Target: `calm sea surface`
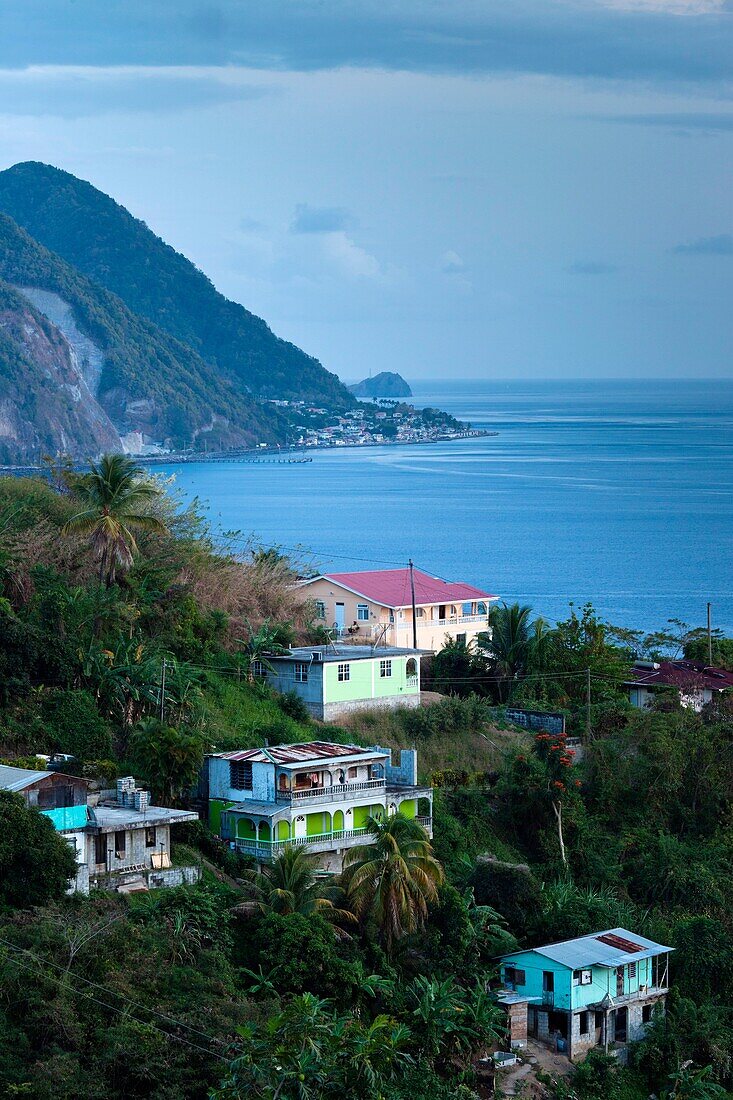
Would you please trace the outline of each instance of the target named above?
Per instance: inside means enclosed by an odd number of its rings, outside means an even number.
[[[302,548],[301,558],[330,571],[400,566],[411,556],[421,568],[446,578],[472,582],[506,599],[527,602],[551,620],[566,616],[569,602],[591,600],[607,621],[656,629],[674,616],[694,625],[704,624],[706,600],[712,600],[714,625],[733,631],[733,382],[437,382],[415,389],[416,405],[433,404],[498,435],[453,443],[312,452],[313,463],[301,465],[198,463],[166,466],[186,500],[196,496],[206,503],[214,531],[236,530],[265,544]]]

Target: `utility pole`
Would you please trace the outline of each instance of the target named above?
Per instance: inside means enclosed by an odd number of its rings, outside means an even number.
[[[585,732],[587,741],[591,740],[591,671],[589,667],[586,671],[586,728]]]
[[[164,657],[162,661],[161,676],[160,703],[159,716],[161,723],[164,721],[165,707],[166,668],[167,667],[166,658]]]
[[[413,630],[413,648],[417,650],[417,633],[416,610],[416,605],[414,581],[414,568],[412,559],[410,557],[409,562],[409,567],[411,594]]]
[[[708,649],[708,666],[712,667],[713,660],[712,653],[712,643],[711,620],[711,603],[707,602],[707,627]]]

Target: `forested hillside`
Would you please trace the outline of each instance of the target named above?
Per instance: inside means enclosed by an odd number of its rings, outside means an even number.
[[[201,519],[158,489],[119,511],[138,543],[130,558],[112,553],[77,517],[96,499],[89,477],[57,469],[51,481],[0,478],[0,759],[32,767],[35,753],[72,752],[77,772],[102,783],[133,773],[154,792],[185,805],[205,751],[327,738],[342,743],[417,746],[422,774],[437,786],[432,847],[420,826],[398,817],[379,823],[355,870],[329,883],[315,877],[306,852],[292,848],[259,877],[202,825],[183,827],[173,858],[202,865],[202,884],[140,896],[64,897],[64,843],[13,795],[0,796],[0,1094],[47,1100],[149,1098],[317,1100],[321,1098],[472,1100],[483,1095],[476,1060],[497,1046],[503,1023],[488,991],[500,952],[621,925],[675,948],[668,1011],[631,1050],[628,1069],[596,1052],[569,1079],[536,1084],[547,1100],[711,1100],[733,1089],[733,815],[733,705],[725,697],[696,714],[664,694],[649,713],[631,709],[622,686],[633,650],[669,654],[698,645],[695,630],[620,637],[589,607],[551,628],[525,607],[496,609],[493,641],[481,653],[450,645],[433,661],[432,684],[448,697],[414,711],[363,714],[346,729],[312,723],[295,696],[277,696],[249,676],[252,662],[287,640],[318,638],[293,565],[274,548],[253,548],[239,561],[217,552]],[[582,736],[582,754],[570,752],[565,738],[515,729],[506,721],[506,703],[564,710],[569,732]],[[397,873],[370,894],[374,873],[358,872],[368,861]],[[161,666],[168,668],[160,722]]]
[[[286,399],[305,399],[334,406],[354,403],[345,386],[316,360],[292,344],[275,336],[265,321],[218,293],[206,276],[115,201],[86,182],[49,165],[27,161],[0,173],[0,209],[22,225],[32,236],[91,279],[120,298],[130,310],[196,351],[214,370],[217,377],[228,381],[237,392]]]
[[[3,348],[0,352],[0,382],[18,432],[0,431],[0,453],[7,462],[38,461],[41,446],[52,454],[67,451],[79,457],[97,453],[113,443],[111,436],[95,438],[94,431],[77,430],[73,416],[81,423],[104,419],[108,432],[138,430],[157,440],[169,440],[175,446],[203,445],[205,439],[211,448],[277,441],[285,431],[276,409],[262,407],[225,380],[191,348],[178,341],[148,321],[134,315],[117,296],[95,284],[36,241],[6,215],[0,214],[0,278],[6,284],[3,303]],[[51,292],[71,308],[78,328],[99,350],[103,363],[99,378],[77,394],[73,389],[79,378],[52,386],[45,372],[46,364],[37,344],[23,333],[22,315],[29,312],[38,324],[38,310],[10,287]],[[58,346],[66,343],[57,328],[48,320],[39,324]],[[17,363],[21,360],[27,365],[20,373]],[[40,394],[38,378],[45,378]]]

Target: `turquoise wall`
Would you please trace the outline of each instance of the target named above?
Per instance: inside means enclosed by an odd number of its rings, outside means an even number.
[[[87,805],[80,805],[40,811],[47,817],[50,818],[55,828],[59,831],[83,829],[87,823]]]
[[[543,991],[543,971],[553,972],[554,976],[554,1004],[556,1008],[568,1010],[571,1008],[571,984],[572,972],[567,968],[532,951],[526,951],[503,958],[501,964],[501,975],[503,981],[506,965],[525,971],[526,984],[516,986],[517,992],[541,999]]]
[[[518,992],[534,997],[543,997],[543,971],[551,971],[554,975],[554,1006],[560,1009],[578,1011],[600,1001],[608,994],[615,999],[617,992],[616,968],[594,967],[582,968],[591,971],[591,984],[582,985],[573,979],[573,970],[532,951],[527,951],[504,957],[501,963],[501,975],[503,981],[506,965],[525,971],[526,983],[516,988]],[[636,992],[644,985],[652,986],[652,959],[637,960],[635,976],[631,977],[628,963],[624,967],[624,995]]]

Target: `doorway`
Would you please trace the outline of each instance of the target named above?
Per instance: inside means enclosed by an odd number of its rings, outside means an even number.
[[[345,622],[345,606],[343,602],[337,602],[335,605],[335,624],[339,633],[340,633],[344,630]]]

